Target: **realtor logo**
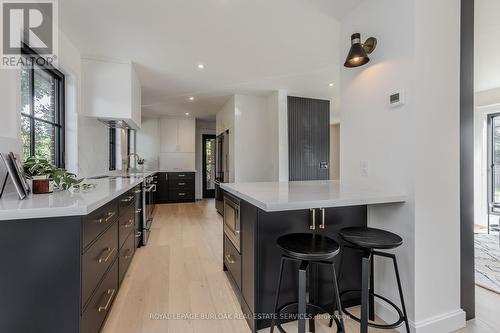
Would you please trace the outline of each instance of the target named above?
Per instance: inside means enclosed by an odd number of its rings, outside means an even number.
[[[57,49],[57,34],[58,30],[57,23],[57,5],[55,0],[33,0],[29,1],[1,0],[1,14],[2,20],[1,29],[2,61],[1,63],[2,67],[12,67],[17,68],[21,65],[26,65],[26,58],[21,57],[23,46],[27,46],[41,57],[37,61],[45,62],[50,64],[54,62]]]

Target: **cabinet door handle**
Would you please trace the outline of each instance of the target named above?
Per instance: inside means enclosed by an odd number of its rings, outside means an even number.
[[[136,233],[135,236],[137,238],[141,236],[142,235],[142,231],[141,233],[140,231]]]
[[[98,308],[98,312],[105,311],[107,311],[110,305],[112,300],[115,293],[115,289],[108,289],[106,294],[110,296],[109,297],[105,305],[103,306],[99,306]]]
[[[236,262],[230,254],[226,255],[226,258],[229,264],[233,264],[236,263]]]
[[[135,190],[134,193],[138,194],[142,192],[142,190]]]
[[[108,253],[106,257],[100,257],[98,261],[100,263],[105,263],[109,260],[116,249],[117,248],[111,248],[113,249],[108,248],[105,250],[109,252]]]
[[[129,228],[134,224],[134,220],[132,219],[126,224],[121,226],[124,228]]]
[[[187,194],[185,193],[178,193],[179,196],[184,196]]]
[[[310,211],[312,215],[312,224],[310,226],[310,230],[315,230],[316,228],[316,209],[310,209]]]
[[[99,225],[100,224],[107,222],[113,217],[117,214],[114,212],[109,212],[108,214],[107,212],[107,217],[105,218],[100,218],[98,221]]]
[[[141,213],[142,212],[142,208],[138,208],[135,212],[136,213]]]
[[[185,177],[185,174],[178,174],[178,177]]]
[[[134,197],[133,196],[129,196],[129,197],[121,199],[121,202],[128,203],[126,202],[130,202],[132,201]]]
[[[323,208],[320,209],[321,211],[322,220],[321,223],[319,227],[321,229],[325,229],[325,209]]]
[[[179,186],[183,186],[186,184],[183,182],[178,183]]]

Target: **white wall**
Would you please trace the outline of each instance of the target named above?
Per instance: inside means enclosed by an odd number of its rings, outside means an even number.
[[[445,0],[438,2],[427,0],[365,0],[342,20],[343,55],[348,53],[350,34],[360,31],[363,39],[373,35],[378,38],[379,44],[368,65],[355,69],[341,69],[341,180],[378,186],[402,187],[409,195],[406,204],[369,207],[369,225],[393,231],[403,237],[405,244],[395,251],[398,256],[410,321],[416,332],[449,332],[464,326],[465,315],[460,309],[459,182],[459,4],[459,0]],[[392,265],[377,260],[376,288],[391,299],[398,299]],[[399,90],[406,90],[407,104],[394,109],[388,107],[389,94]],[[436,61],[435,53],[428,50],[444,49],[451,50],[446,62]],[[381,317],[389,320],[393,313],[379,304],[376,311]]]
[[[145,164],[144,166],[145,170],[159,170],[160,142],[160,129],[159,118],[153,118],[143,117],[141,129],[136,131],[136,151],[141,157],[145,159]]]
[[[202,139],[202,135],[207,134],[216,135],[216,121],[210,121],[196,120],[196,169],[197,171],[195,183],[195,195],[197,200],[202,199],[203,195],[202,190],[203,176],[202,153],[203,155]]]
[[[229,156],[228,167],[229,171],[228,180],[230,182],[235,182],[235,174],[234,170],[235,162],[235,140],[234,136],[235,120],[235,96],[232,96],[216,114],[216,135],[219,135],[227,130],[229,133]]]

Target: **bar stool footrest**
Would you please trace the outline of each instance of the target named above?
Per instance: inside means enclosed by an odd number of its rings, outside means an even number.
[[[327,313],[331,316],[329,317],[334,320],[336,324],[337,328],[337,333],[341,333],[342,332],[340,324],[340,322],[335,314],[333,314],[333,315],[322,307],[318,305],[310,303],[307,303],[306,308],[306,309],[310,309],[311,308],[320,311],[308,311],[307,314],[313,314],[313,318],[315,314],[318,314]],[[276,326],[281,333],[287,333],[282,327],[280,321],[280,314],[286,310],[294,306],[298,306],[298,302],[292,302],[284,305],[279,308],[276,315],[277,315],[276,322]],[[308,320],[311,318],[305,318]],[[338,314],[341,315],[343,314]]]
[[[385,297],[375,293],[370,292],[369,294],[374,297],[382,300],[388,304],[395,309],[399,317],[397,321],[391,324],[379,324],[372,322],[368,321],[368,326],[379,329],[394,329],[399,327],[405,322],[406,318],[401,310],[396,304]],[[360,318],[356,317],[345,309],[342,311],[350,317],[350,318],[359,323],[361,322]],[[361,290],[347,290],[340,293],[341,300],[343,295],[356,292],[360,294]]]

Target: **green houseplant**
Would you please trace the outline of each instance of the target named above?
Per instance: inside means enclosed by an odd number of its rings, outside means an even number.
[[[25,162],[23,168],[25,176],[33,181],[33,185],[34,193],[43,193],[52,192],[50,189],[50,182],[53,182],[53,184],[56,189],[65,190],[73,189],[78,190],[88,190],[94,188],[95,184],[89,184],[83,183],[83,178],[79,179],[76,175],[65,170],[57,167],[45,159],[34,157],[29,157]],[[35,182],[40,181],[49,182],[48,190],[39,192],[35,190]]]

